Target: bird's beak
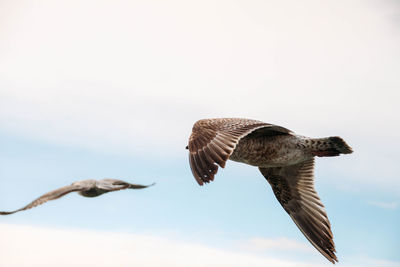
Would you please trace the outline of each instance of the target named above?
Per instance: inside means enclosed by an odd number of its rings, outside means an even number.
[[[187,149],[189,149],[187,145],[186,148]]]

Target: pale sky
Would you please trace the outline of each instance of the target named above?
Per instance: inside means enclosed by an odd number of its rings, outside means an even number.
[[[364,266],[363,258],[400,267],[400,258],[395,248],[399,247],[400,204],[398,152],[400,81],[400,5],[392,1],[71,1],[0,1],[0,147],[0,211],[18,208],[43,193],[79,179],[114,177],[141,183],[157,182],[156,186],[140,192],[121,192],[91,200],[72,195],[23,213],[1,218],[0,232],[7,232],[8,227],[28,232],[40,229],[44,235],[65,235],[70,231],[99,231],[99,237],[110,234],[149,235],[170,242],[202,247],[218,254],[218,262],[239,251],[256,262],[280,261],[283,267],[301,263],[305,266],[325,264],[325,259],[309,245],[276,200],[264,179],[255,168],[231,162],[219,172],[214,183],[199,188],[190,172],[185,148],[193,124],[197,119],[213,117],[245,117],[281,125],[299,134],[314,137],[341,136],[354,148],[354,154],[333,158],[316,159],[316,186],[331,220],[340,262],[344,266]],[[268,246],[271,242],[297,244],[295,251],[277,252]],[[171,266],[185,265],[190,262],[171,259]],[[6,266],[13,266],[11,257],[2,260]],[[247,251],[257,243],[264,244],[254,251]],[[9,236],[0,242],[0,247],[11,240]],[[18,236],[19,243],[32,241]],[[48,243],[39,240],[41,247],[49,247]],[[35,261],[39,266],[44,257],[38,257]],[[205,262],[197,266],[210,266]]]

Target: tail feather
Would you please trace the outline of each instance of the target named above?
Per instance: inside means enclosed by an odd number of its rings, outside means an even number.
[[[334,148],[338,151],[343,154],[349,154],[353,152],[352,148],[341,138],[336,136],[334,137],[330,137],[328,138],[329,140],[332,144]]]
[[[337,136],[325,138],[318,139],[314,139],[314,144],[313,149],[312,151],[313,155],[321,157],[333,156],[337,156],[341,154],[349,154],[353,152],[352,148],[341,138]]]

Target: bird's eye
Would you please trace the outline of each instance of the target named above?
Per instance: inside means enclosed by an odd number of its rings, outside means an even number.
[[[187,145],[186,148],[187,149],[189,149]]]

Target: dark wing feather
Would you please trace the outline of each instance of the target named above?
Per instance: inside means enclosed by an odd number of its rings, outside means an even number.
[[[0,215],[7,215],[32,208],[42,204],[48,201],[57,199],[69,193],[76,191],[80,191],[84,189],[85,188],[80,185],[73,184],[71,185],[62,187],[58,189],[49,192],[41,196],[33,201],[29,204],[24,207],[10,212],[0,211]]]
[[[329,221],[324,207],[314,188],[314,176],[313,172],[314,166],[314,159],[311,159],[298,164],[285,167],[263,168],[259,168],[261,172],[270,184],[277,199],[301,231],[316,249],[330,261],[334,263],[338,261],[335,252],[336,252]]]
[[[141,189],[146,188],[150,186],[153,186],[155,183],[148,185],[132,184],[121,180],[115,179],[105,178],[107,179],[103,179],[96,182],[96,187],[103,190],[110,192],[110,191],[114,191],[126,189]]]
[[[193,126],[192,133],[189,139],[189,146],[188,144],[190,166],[193,174],[197,182],[202,185],[213,180],[218,170],[218,165],[224,168],[226,162],[234,150],[240,139],[253,132],[266,129],[265,131],[280,133],[291,133],[289,129],[255,120],[230,118],[223,119],[205,119],[197,121]]]

